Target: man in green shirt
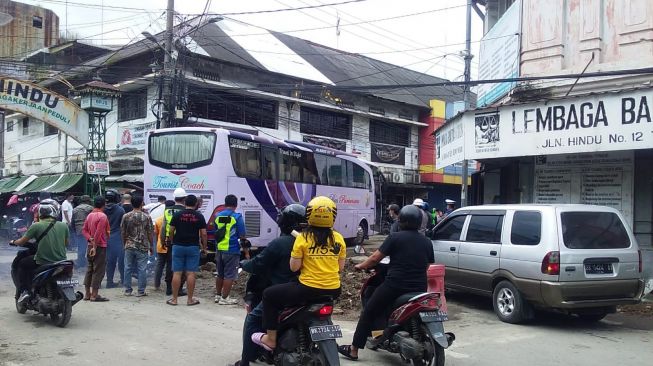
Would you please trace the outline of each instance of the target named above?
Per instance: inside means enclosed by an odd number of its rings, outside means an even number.
[[[69,239],[69,231],[66,224],[55,220],[58,216],[60,208],[58,203],[51,199],[47,199],[40,202],[38,210],[39,216],[39,221],[30,226],[30,227],[23,237],[10,243],[20,246],[24,246],[30,239],[39,239],[37,247],[36,254],[25,257],[18,262],[17,270],[21,295],[18,302],[23,302],[29,298],[33,271],[40,266],[46,264],[61,261],[66,259],[66,249]]]

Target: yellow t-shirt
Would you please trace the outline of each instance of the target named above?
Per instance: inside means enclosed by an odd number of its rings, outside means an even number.
[[[343,236],[334,230],[333,234],[335,241],[335,245],[328,245],[323,248],[313,243],[302,234],[298,236],[295,240],[291,256],[293,258],[302,259],[302,267],[299,279],[300,283],[313,288],[324,289],[336,289],[340,288],[340,282],[339,267],[338,260],[346,258],[346,248]]]

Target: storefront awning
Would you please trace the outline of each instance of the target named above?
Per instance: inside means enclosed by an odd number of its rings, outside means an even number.
[[[138,183],[142,183],[143,181],[143,174],[124,174],[126,175],[116,176],[110,176],[105,179],[106,182],[117,182]]]
[[[41,192],[58,193],[67,191],[78,183],[82,178],[84,174],[59,174],[53,175],[40,176],[35,179],[18,192],[18,194],[23,194],[37,192]]]
[[[0,194],[5,193],[10,193],[12,192],[25,181],[26,181],[28,177],[26,176],[23,176],[19,177],[15,177],[7,178],[0,180]]]

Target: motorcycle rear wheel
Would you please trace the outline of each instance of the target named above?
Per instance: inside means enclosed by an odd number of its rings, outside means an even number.
[[[413,359],[412,362],[414,366],[445,366],[445,352],[444,348],[435,341],[430,335],[427,329],[423,329],[424,336],[430,343],[431,347],[434,351],[433,357],[429,360],[424,360],[423,358],[417,359]]]
[[[63,305],[61,313],[55,314],[50,314],[50,317],[57,327],[63,328],[67,325],[71,318],[72,312],[72,302],[69,300],[63,300]]]

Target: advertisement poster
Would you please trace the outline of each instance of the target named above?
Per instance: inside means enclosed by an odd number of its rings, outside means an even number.
[[[371,146],[371,161],[373,162],[389,164],[400,165],[405,165],[405,148],[387,145],[384,145],[372,143]]]

